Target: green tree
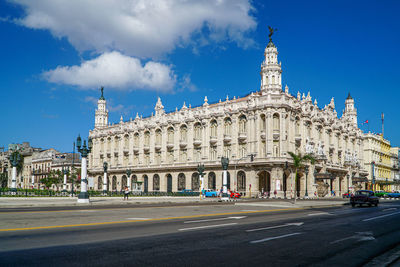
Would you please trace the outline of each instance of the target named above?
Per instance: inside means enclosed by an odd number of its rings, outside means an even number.
[[[61,171],[59,170],[52,170],[46,177],[41,179],[40,182],[44,184],[48,190],[54,183],[56,186],[58,191],[58,185],[62,182],[63,178],[63,175]]]
[[[6,172],[2,173],[0,173],[0,187],[3,188],[7,186],[8,180],[8,173]]]
[[[307,161],[311,162],[311,164],[314,164],[315,162],[315,158],[311,155],[310,154],[302,155],[300,152],[297,156],[296,154],[292,152],[288,152],[288,154],[292,157],[295,170],[295,185],[297,185],[298,179],[298,170],[304,168],[304,164],[303,163]]]

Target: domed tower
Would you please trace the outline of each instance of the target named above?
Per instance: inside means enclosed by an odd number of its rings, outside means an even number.
[[[282,82],[281,75],[282,71],[281,67],[281,63],[278,63],[278,52],[276,47],[272,41],[272,36],[275,30],[269,27],[270,34],[269,35],[269,43],[265,49],[264,56],[264,60],[261,66],[261,91],[264,93],[270,92],[273,93],[280,93],[282,90]]]
[[[95,129],[102,128],[106,127],[108,123],[108,111],[106,108],[106,101],[103,95],[103,91],[104,89],[105,88],[101,87],[101,95],[98,101],[98,107],[96,111],[95,112]]]
[[[357,125],[357,111],[354,105],[354,101],[349,92],[348,96],[345,101],[345,109],[343,115],[348,118],[348,120],[354,124],[356,127]]]

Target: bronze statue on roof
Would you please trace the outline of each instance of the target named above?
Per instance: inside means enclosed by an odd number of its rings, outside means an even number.
[[[275,29],[269,26],[268,26],[270,34],[269,32],[269,41],[272,42],[272,35],[277,31],[276,27]]]

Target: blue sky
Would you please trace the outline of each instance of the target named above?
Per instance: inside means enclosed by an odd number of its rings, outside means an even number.
[[[400,71],[399,63],[400,21],[398,17],[399,1],[253,1],[241,0],[219,1],[206,0],[189,2],[152,0],[146,1],[117,1],[111,6],[105,1],[35,0],[0,1],[0,89],[2,128],[0,132],[0,146],[28,141],[32,146],[46,148],[53,147],[62,151],[71,151],[73,142],[79,133],[85,137],[94,125],[95,102],[99,96],[99,87],[103,85],[109,106],[111,122],[118,122],[121,115],[127,120],[138,112],[144,116],[150,116],[159,95],[167,111],[182,107],[183,101],[193,106],[202,104],[205,95],[211,102],[260,90],[260,66],[268,37],[267,25],[271,25],[279,29],[274,36],[283,70],[283,83],[288,85],[291,93],[311,91],[312,99],[317,98],[320,108],[329,103],[331,97],[335,97],[336,110],[341,115],[348,92],[354,97],[360,123],[368,119],[370,131],[381,132],[380,114],[385,112],[385,136],[394,145],[400,145],[400,120],[397,110],[400,93],[398,79]],[[360,126],[362,130],[367,130],[367,126]]]

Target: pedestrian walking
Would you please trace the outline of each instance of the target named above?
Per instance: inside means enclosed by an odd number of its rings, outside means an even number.
[[[276,200],[277,196],[277,190],[274,190],[274,197]]]
[[[128,200],[129,190],[130,189],[126,186],[125,185],[124,192],[124,201],[125,199]]]

